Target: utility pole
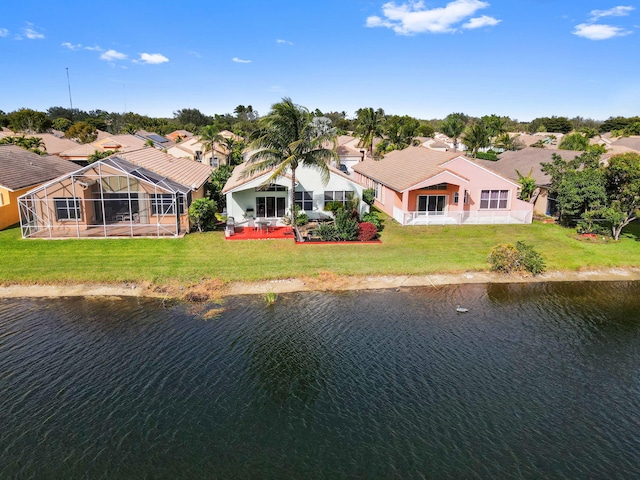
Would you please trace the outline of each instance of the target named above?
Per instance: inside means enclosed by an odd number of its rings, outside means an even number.
[[[69,73],[69,69],[70,68],[66,67],[66,71],[68,83],[68,88],[70,104],[70,112],[71,118],[73,115],[73,108],[72,101],[70,84]],[[72,117],[71,120],[72,121],[73,121]]]

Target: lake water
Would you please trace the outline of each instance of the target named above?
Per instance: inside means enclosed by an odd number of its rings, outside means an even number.
[[[640,282],[507,285],[477,285],[338,293],[283,294],[271,308],[258,295],[229,298],[222,314],[207,320],[186,305],[167,306],[154,299],[0,299],[0,478],[139,478],[331,478],[484,478],[640,478]],[[466,314],[455,313],[458,302],[470,310]]]

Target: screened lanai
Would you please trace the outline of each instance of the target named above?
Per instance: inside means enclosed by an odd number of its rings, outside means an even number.
[[[177,237],[187,232],[189,227],[187,211],[190,198],[190,188],[118,157],[110,157],[87,166],[43,185],[18,198],[23,238],[75,238],[108,237]]]

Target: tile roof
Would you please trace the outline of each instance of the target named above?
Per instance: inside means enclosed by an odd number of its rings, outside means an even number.
[[[547,185],[551,183],[551,178],[541,170],[541,162],[551,163],[553,154],[558,154],[565,160],[571,160],[585,152],[580,151],[560,150],[531,147],[527,147],[518,151],[506,151],[500,154],[498,161],[494,161],[478,159],[474,160],[479,164],[492,170],[506,177],[517,181],[519,177],[516,170],[526,177],[530,170],[532,175],[538,185]]]
[[[30,138],[36,137],[41,138],[46,148],[47,153],[50,154],[56,155],[66,150],[77,147],[79,143],[69,139],[59,137],[49,133],[44,133],[40,134],[28,134],[24,136]]]
[[[611,146],[618,147],[625,147],[632,150],[640,151],[640,136],[631,136],[629,137],[622,137],[611,143]]]
[[[11,190],[16,190],[37,185],[51,180],[65,174],[78,170],[80,167],[73,163],[53,155],[42,156],[13,145],[0,145],[0,185]]]
[[[380,160],[373,160],[369,158],[353,166],[353,170],[385,185],[397,191],[402,191],[435,175],[445,170],[440,165],[449,160],[464,155],[459,152],[442,152],[420,147],[408,147],[402,150],[393,151],[387,154]]]
[[[147,147],[137,150],[121,152],[114,155],[161,175],[165,176],[183,185],[189,186],[194,189],[200,188],[203,184],[207,182],[214,168],[187,158],[174,157],[159,150],[151,147]]]

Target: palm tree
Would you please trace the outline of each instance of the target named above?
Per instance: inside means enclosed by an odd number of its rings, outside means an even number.
[[[205,125],[200,130],[200,143],[202,144],[203,152],[203,156],[210,152],[212,153],[212,161],[213,159],[213,152],[215,144],[218,143],[219,139],[221,138],[216,129],[213,125]]]
[[[472,151],[472,155],[475,159],[477,157],[477,153],[480,148],[484,148],[490,146],[490,139],[489,134],[485,125],[482,121],[478,121],[466,128],[463,138],[463,140],[468,149]]]
[[[218,143],[222,146],[224,146],[227,152],[226,157],[226,165],[232,165],[234,162],[234,158],[240,155],[245,145],[243,140],[239,140],[234,137],[225,137],[219,134]]]
[[[466,123],[464,119],[466,117],[462,114],[458,113],[453,113],[448,115],[442,123],[440,128],[441,132],[453,140],[454,152],[457,151],[458,145],[458,139],[463,132],[465,128]]]
[[[315,117],[304,107],[294,104],[290,98],[284,98],[281,102],[273,105],[269,115],[259,120],[259,129],[255,132],[252,147],[258,150],[248,160],[249,166],[245,172],[245,177],[259,172],[273,171],[268,180],[270,182],[290,171],[291,175],[290,202],[292,226],[296,227],[295,202],[296,170],[300,165],[317,170],[325,183],[329,178],[328,161],[338,159],[335,149],[337,141],[335,128],[330,126],[330,121],[323,117]]]
[[[384,111],[380,108],[374,111],[374,109],[370,107],[368,108],[361,108],[356,112],[357,120],[356,118],[355,134],[360,140],[359,146],[366,148],[371,156],[373,156],[373,144],[376,137],[381,138],[383,137],[383,125],[385,116]]]

